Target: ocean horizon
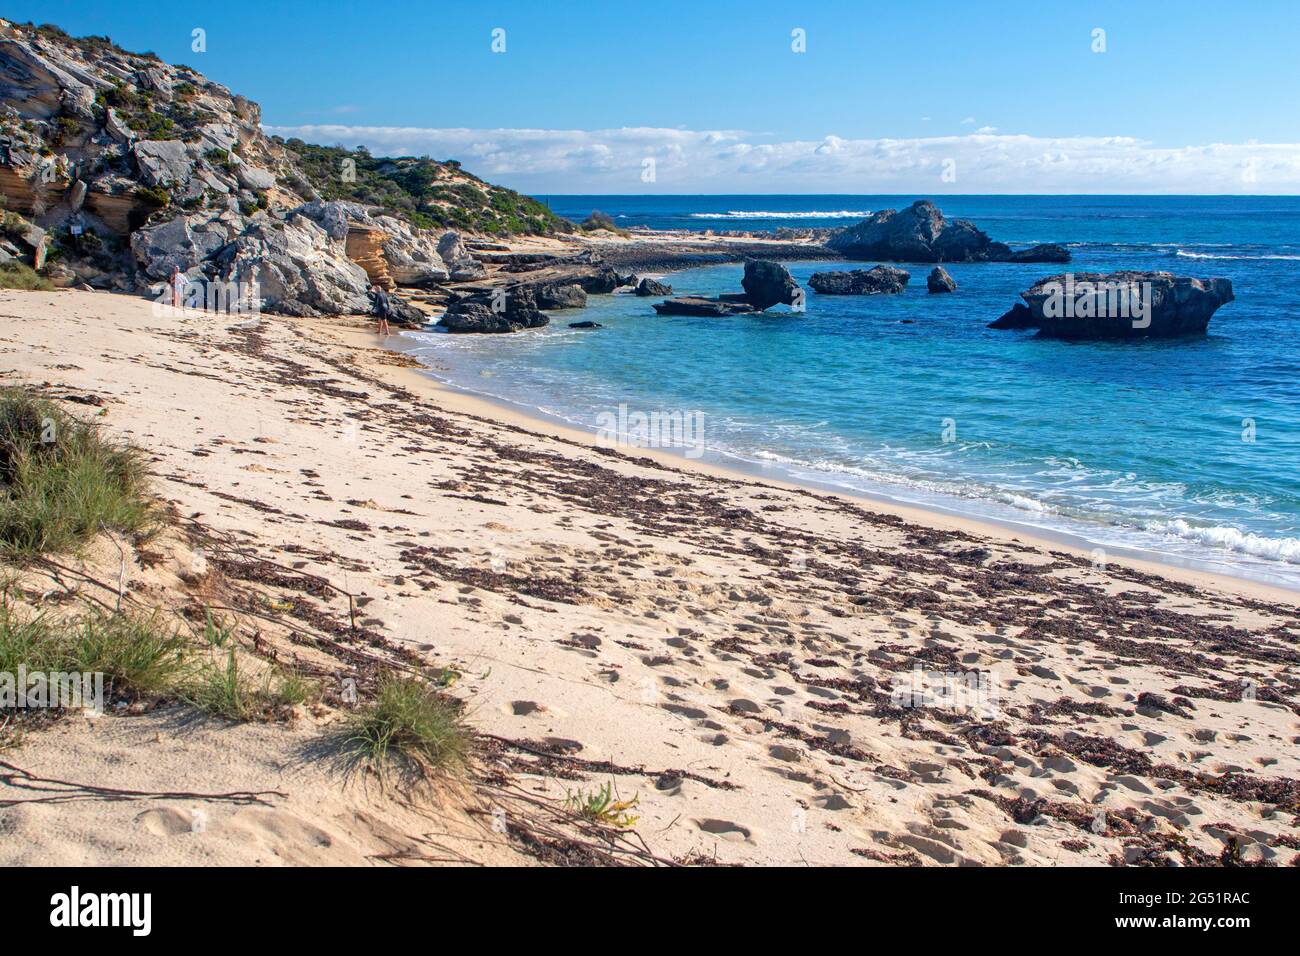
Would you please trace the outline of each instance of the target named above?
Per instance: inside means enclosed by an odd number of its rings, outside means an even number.
[[[902,295],[830,297],[808,291],[806,312],[720,319],[656,316],[647,299],[624,295],[593,298],[582,317],[606,326],[595,334],[569,329],[562,310],[548,327],[523,336],[459,336],[408,332],[416,354],[450,385],[590,430],[617,408],[697,415],[703,424],[704,457],[800,482],[916,504],[1075,538],[1101,551],[1134,551],[1165,561],[1300,589],[1300,363],[1284,349],[1296,309],[1286,292],[1300,258],[1300,197],[1223,196],[953,196],[935,198],[946,216],[971,219],[994,238],[1016,246],[1059,241],[1072,251],[1069,266],[1010,263],[945,264],[959,286],[955,295],[929,296],[924,286],[928,265],[907,265],[911,282]],[[1204,339],[1135,342],[1064,342],[986,328],[1035,281],[1055,272],[1147,270],[1232,279],[1236,300],[1218,312]],[[578,221],[598,208],[624,227],[705,231],[838,227],[919,197],[864,195],[555,196],[540,196],[556,213]],[[665,276],[676,292],[707,295],[739,290],[740,264],[683,269]],[[805,290],[812,273],[857,266],[793,261],[785,263]]]

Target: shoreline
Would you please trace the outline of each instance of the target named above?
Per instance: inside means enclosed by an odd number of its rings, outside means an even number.
[[[157,495],[238,551],[229,581],[249,581],[266,599],[252,603],[190,588],[192,545],[126,567],[126,591],[141,603],[187,610],[197,602],[256,609],[241,640],[253,649],[272,638],[281,666],[310,667],[337,691],[340,666],[278,628],[315,620],[345,663],[366,650],[456,677],[447,690],[463,703],[490,774],[472,782],[482,807],[499,798],[502,766],[525,794],[557,805],[605,787],[636,806],[637,832],[659,860],[759,865],[1118,865],[1141,862],[1218,866],[1229,853],[1280,864],[1294,857],[1288,822],[1300,797],[1300,757],[1276,743],[1294,734],[1297,602],[1244,583],[1114,561],[1101,570],[1077,553],[967,521],[746,476],[656,451],[601,449],[589,435],[513,413],[440,385],[410,357],[381,346],[365,316],[307,319],[265,315],[251,324],[207,313],[157,314],[143,298],[75,292],[4,293],[6,384],[25,385],[93,412],[109,433],[148,451]],[[169,711],[108,717],[97,732],[34,732],[22,745],[23,768],[68,780],[94,765],[115,785],[148,792],[203,778],[210,789],[265,788],[332,718],[328,710],[290,725],[176,734]],[[299,860],[373,863],[379,837],[354,825],[358,795],[314,761],[257,824],[237,807],[213,807],[205,841],[172,841],[168,862]],[[31,826],[106,835],[113,854],[79,851],[88,864],[147,858],[169,818],[100,802],[54,806]],[[465,828],[464,859],[481,861],[528,845],[493,843],[482,812]],[[242,571],[249,558],[335,584],[341,591],[304,592],[301,577]],[[111,599],[122,571],[117,549],[104,541],[98,574]],[[413,846],[430,827],[423,823],[381,807]],[[120,756],[165,746],[166,765]]]
[[[816,492],[868,504],[912,522],[1029,544],[1045,549],[1059,549],[1090,560],[1093,548],[1104,548],[1107,563],[1114,561],[1189,584],[1245,594],[1257,599],[1300,604],[1300,586],[1293,587],[1205,567],[1194,558],[1184,565],[1142,548],[1100,545],[1072,533],[962,512],[939,505],[920,504],[885,495],[841,487],[831,482],[806,481],[767,474],[758,464],[748,468],[744,461],[733,457],[731,461],[692,459],[677,450],[656,448],[621,448],[622,453],[645,457],[674,468],[741,481],[770,484],[785,489]],[[509,424],[592,447],[603,448],[595,432],[550,415],[540,409],[496,396],[478,393],[439,378],[435,369],[421,364],[419,369],[393,368],[394,375],[411,370],[412,376],[402,376],[405,387],[421,381],[442,404],[489,419],[498,417]],[[396,345],[390,340],[378,343],[382,348],[406,356],[416,350],[402,334],[396,336],[404,344]],[[359,339],[369,336],[373,343],[377,337],[369,331],[346,330]]]

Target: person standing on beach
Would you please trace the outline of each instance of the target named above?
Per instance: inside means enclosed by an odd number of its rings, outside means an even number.
[[[387,336],[391,334],[389,326],[389,318],[391,311],[391,304],[385,291],[376,284],[371,287],[369,294],[374,312],[378,319],[378,333],[383,336]]]
[[[175,309],[181,309],[184,303],[185,291],[188,284],[188,281],[185,275],[181,273],[178,267],[174,267],[171,274],[170,283],[172,290],[172,304]]]

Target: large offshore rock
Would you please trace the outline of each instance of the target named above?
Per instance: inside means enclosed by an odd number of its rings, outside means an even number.
[[[1204,334],[1216,309],[1235,299],[1230,279],[1222,278],[1199,279],[1162,272],[1120,271],[1111,273],[1060,274],[1040,280],[1020,295],[1025,302],[989,325],[994,328],[1038,328],[1041,336],[1068,339],[1109,339],[1170,338]]]
[[[794,305],[799,287],[786,268],[777,262],[750,259],[745,262],[742,284],[747,301],[756,311],[763,311],[777,304]]]
[[[878,265],[869,270],[834,271],[814,274],[809,278],[809,286],[818,293],[824,295],[850,295],[895,294],[903,292],[910,278],[910,272],[890,266]]]
[[[961,219],[947,220],[933,203],[927,200],[918,200],[905,210],[883,210],[832,235],[825,244],[847,258],[910,262],[977,262],[984,261],[1069,262],[1069,251],[1056,244],[1041,245],[1013,252],[1006,244],[993,241],[970,221]]]

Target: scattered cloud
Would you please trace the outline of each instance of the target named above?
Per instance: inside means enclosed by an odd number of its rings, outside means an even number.
[[[961,120],[961,125],[974,125],[976,122],[975,118],[969,116]]]
[[[991,126],[983,126],[976,130],[976,133],[982,135],[987,135],[995,133],[997,131],[997,127]]]
[[[355,113],[359,111],[360,107],[349,104],[341,104],[333,108],[332,112],[339,115]]]
[[[998,134],[992,126],[964,135],[905,138],[849,139],[830,134],[819,140],[768,141],[744,131],[637,128],[598,130],[485,129],[317,125],[266,127],[269,133],[325,144],[365,145],[376,155],[423,155],[460,160],[467,169],[487,179],[532,193],[925,193],[1197,193],[1300,194],[1300,144],[1243,143],[1166,147],[1129,137],[1044,137]],[[656,182],[642,182],[643,159],[655,158]],[[942,179],[947,164],[956,169],[956,181]]]

